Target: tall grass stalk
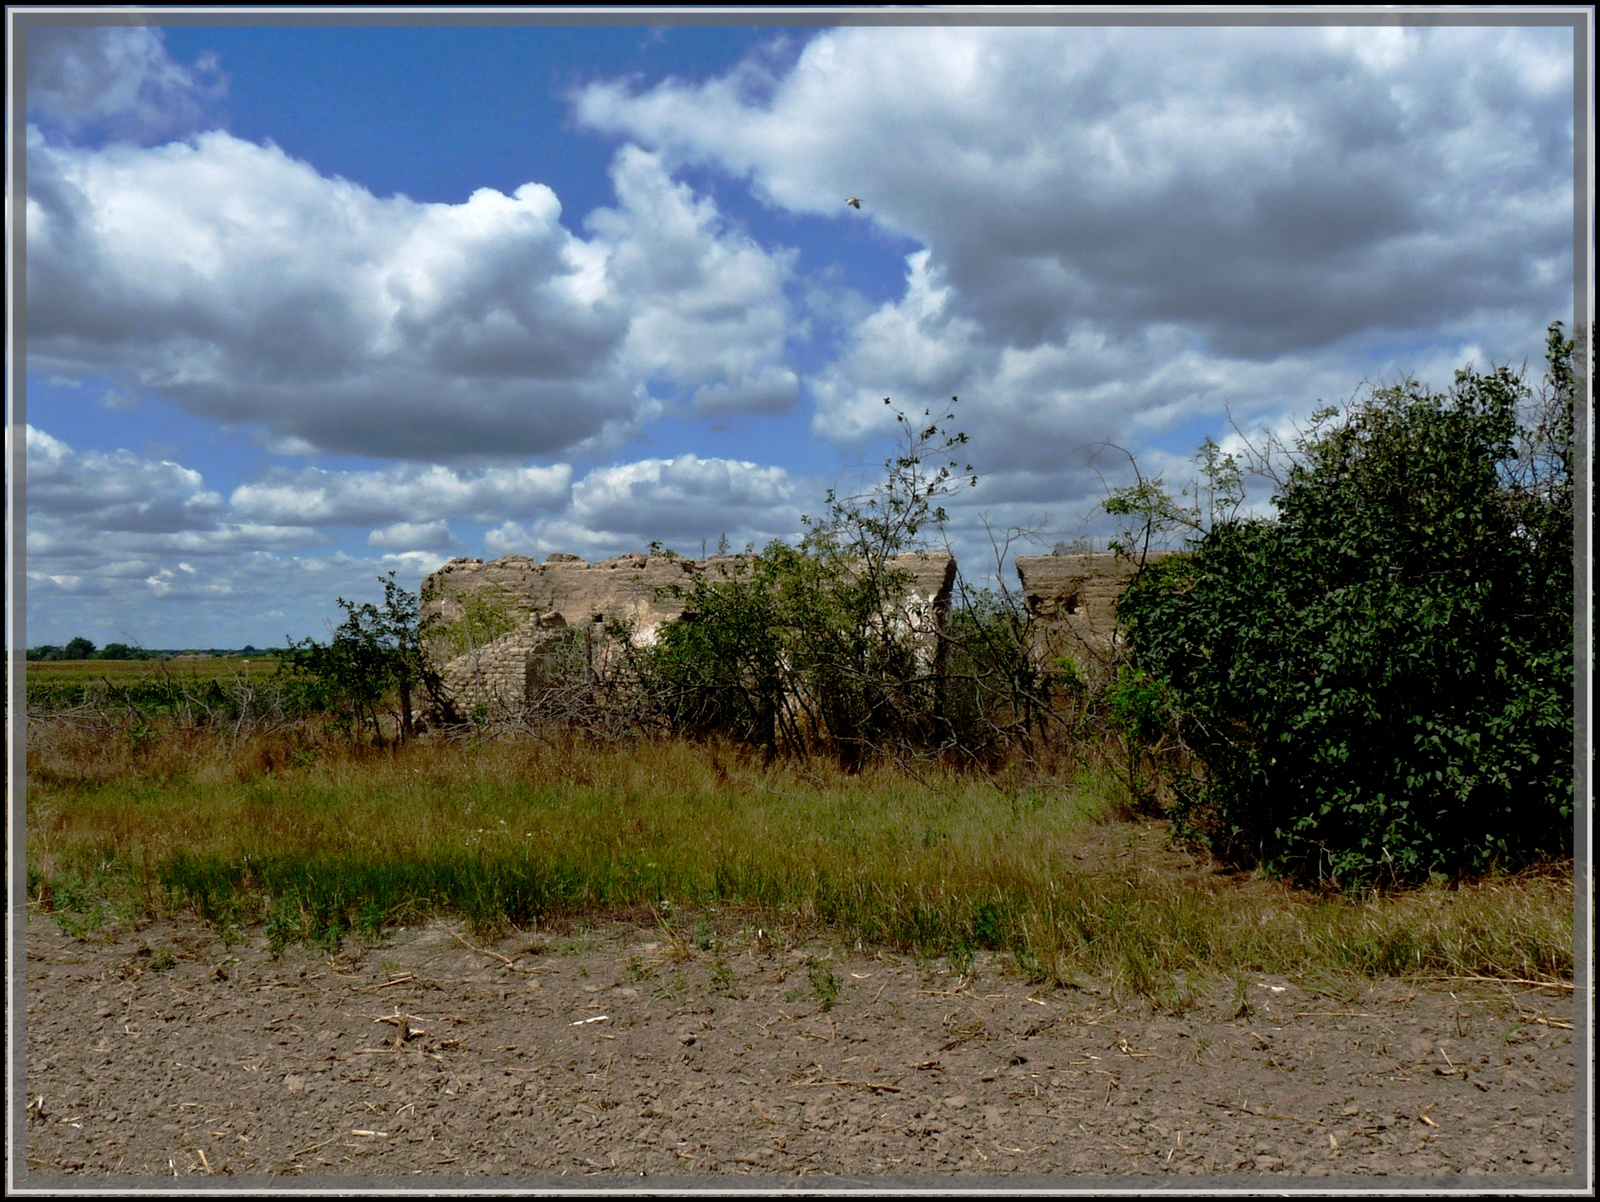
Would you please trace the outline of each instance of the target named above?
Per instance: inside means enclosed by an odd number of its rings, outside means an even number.
[[[1151,826],[1113,822],[1114,791],[1102,776],[1064,786],[877,766],[849,776],[825,765],[766,764],[733,750],[678,742],[601,746],[506,742],[465,745],[419,742],[396,754],[169,727],[135,739],[39,723],[30,730],[28,829],[29,896],[72,924],[188,907],[215,924],[264,922],[273,941],[328,940],[433,913],[458,914],[486,931],[558,918],[623,912],[712,913],[811,928],[925,955],[962,955],[982,946],[1011,953],[1022,971],[1043,982],[1103,975],[1129,994],[1170,997],[1173,978],[1264,972],[1341,977],[1420,973],[1571,978],[1573,929],[1570,872],[1554,871],[1361,899],[1313,896],[1267,880],[1163,866],[1114,849]]]

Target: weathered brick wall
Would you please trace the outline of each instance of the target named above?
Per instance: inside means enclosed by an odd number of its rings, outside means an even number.
[[[494,584],[535,610],[558,613],[568,627],[582,628],[613,620],[629,620],[640,634],[683,611],[681,601],[655,599],[656,589],[687,581],[684,565],[694,563],[675,557],[634,553],[590,564],[572,556],[551,556],[543,565],[524,555],[511,555],[486,563],[479,559],[453,559],[423,581],[423,595],[429,599],[429,611],[449,622],[460,615],[456,596]]]

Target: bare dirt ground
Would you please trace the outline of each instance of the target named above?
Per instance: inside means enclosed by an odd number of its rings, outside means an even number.
[[[946,1187],[1023,1178],[1179,1175],[1292,1178],[1475,1175],[1518,1188],[1574,1188],[1574,1070],[1570,992],[1474,982],[1387,982],[1337,998],[1279,979],[1249,978],[1245,1014],[1234,983],[1216,987],[1180,1016],[1115,1002],[1101,982],[1043,991],[982,953],[968,976],[899,956],[729,928],[706,951],[649,918],[515,936],[475,950],[466,932],[440,921],[395,932],[375,945],[348,940],[337,957],[298,946],[273,959],[260,932],[229,950],[201,924],[178,921],[81,941],[36,914],[27,931],[27,1183],[69,1174],[464,1178],[605,1175],[618,1186],[643,1177],[817,1179],[943,1178]]]

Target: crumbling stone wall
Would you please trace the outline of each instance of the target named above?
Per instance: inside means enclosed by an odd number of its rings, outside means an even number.
[[[684,600],[658,594],[669,585],[691,585],[693,575],[728,573],[744,556],[721,556],[699,561],[668,555],[626,554],[590,564],[571,554],[555,553],[542,564],[527,556],[511,555],[486,563],[477,558],[454,558],[422,582],[423,616],[452,622],[462,616],[461,597],[494,585],[527,613],[517,628],[492,642],[442,662],[439,672],[456,703],[469,710],[477,704],[512,704],[529,699],[540,683],[545,661],[575,633],[592,643],[613,622],[628,622],[635,646],[652,645],[662,622],[684,614]],[[956,560],[947,553],[913,553],[894,558],[891,567],[912,577],[900,618],[913,636],[936,651],[947,618],[956,571]],[[442,650],[433,649],[436,661],[443,658]]]
[[[659,623],[682,612],[682,602],[655,599],[656,589],[685,582],[684,559],[673,556],[632,553],[590,564],[573,555],[555,553],[542,564],[524,555],[511,555],[489,562],[466,558],[453,559],[424,580],[422,588],[431,613],[449,623],[461,615],[457,596],[491,585],[499,586],[507,595],[537,611],[558,613],[566,626],[581,629],[627,620],[646,641]],[[730,556],[709,563],[732,562]]]
[[[1084,668],[1109,663],[1119,644],[1115,607],[1139,568],[1138,561],[1107,552],[1069,555],[1017,557],[1016,567],[1029,613],[1035,622],[1035,651],[1046,663],[1064,655]],[[1174,552],[1151,552],[1146,561],[1162,559]]]
[[[901,636],[910,638],[927,665],[933,665],[945,646],[940,636],[946,632],[957,571],[957,561],[947,552],[913,552],[894,557],[888,564],[890,571],[910,578],[905,596],[901,598],[892,615],[893,624]]]
[[[516,699],[531,700],[542,679],[549,674],[545,664],[564,644],[567,624],[559,613],[547,611],[533,614],[513,630],[477,648],[471,649],[446,661],[440,670],[445,688],[457,706],[468,711],[480,704],[492,705],[508,703]]]

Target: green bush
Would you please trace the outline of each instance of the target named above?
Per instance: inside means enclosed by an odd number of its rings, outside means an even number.
[[[1482,375],[1467,368],[1444,396],[1412,383],[1372,391],[1343,413],[1327,409],[1293,449],[1272,520],[1225,520],[1209,528],[1192,555],[1149,565],[1119,607],[1140,666],[1170,689],[1174,728],[1202,770],[1199,784],[1179,782],[1178,821],[1226,857],[1298,876],[1329,876],[1348,883],[1474,872],[1570,851],[1573,792],[1573,343],[1551,326],[1548,373],[1538,390],[1506,367]]]
[[[1029,618],[1021,598],[1007,591],[956,589],[960,602],[942,623],[908,595],[914,578],[895,563],[897,555],[927,548],[927,533],[946,522],[940,499],[977,481],[950,461],[932,466],[967,440],[949,429],[954,409],[915,425],[901,413],[902,443],[876,488],[848,498],[828,492],[825,516],[807,521],[808,531],[797,547],[780,541],[707,572],[687,562],[684,584],[666,591],[686,602],[682,619],[666,623],[641,666],[647,691],[668,728],[691,737],[721,736],[777,754],[826,754],[853,771],[875,757],[933,754],[992,767],[1013,747],[1027,748],[1053,717],[1049,677],[1031,658]]]
[[[967,437],[947,431],[953,410],[919,427],[897,414],[905,432],[900,454],[885,462],[885,481],[863,495],[841,498],[829,491],[825,517],[807,521],[808,533],[797,547],[778,541],[716,573],[689,571],[673,594],[686,602],[684,619],[663,624],[658,642],[642,666],[647,682],[671,728],[693,736],[720,734],[776,753],[829,754],[853,771],[879,752],[936,745],[940,730],[940,641],[928,632],[917,636],[906,603],[911,577],[894,565],[895,556],[924,546],[925,532],[946,520],[938,500],[966,483],[957,481],[954,461],[931,470],[928,459],[952,453]]]
[[[381,745],[384,741],[381,717],[392,695],[397,703],[397,741],[403,741],[415,734],[414,700],[424,694],[436,714],[447,721],[457,720],[437,672],[429,667],[423,652],[424,643],[433,635],[433,621],[422,617],[418,597],[398,585],[393,572],[379,579],[386,593],[382,608],[369,603],[358,605],[340,597],[337,602],[347,616],[326,645],[310,639],[290,644],[280,655],[290,674],[304,684],[311,703],[329,712],[353,739],[367,732]]]

